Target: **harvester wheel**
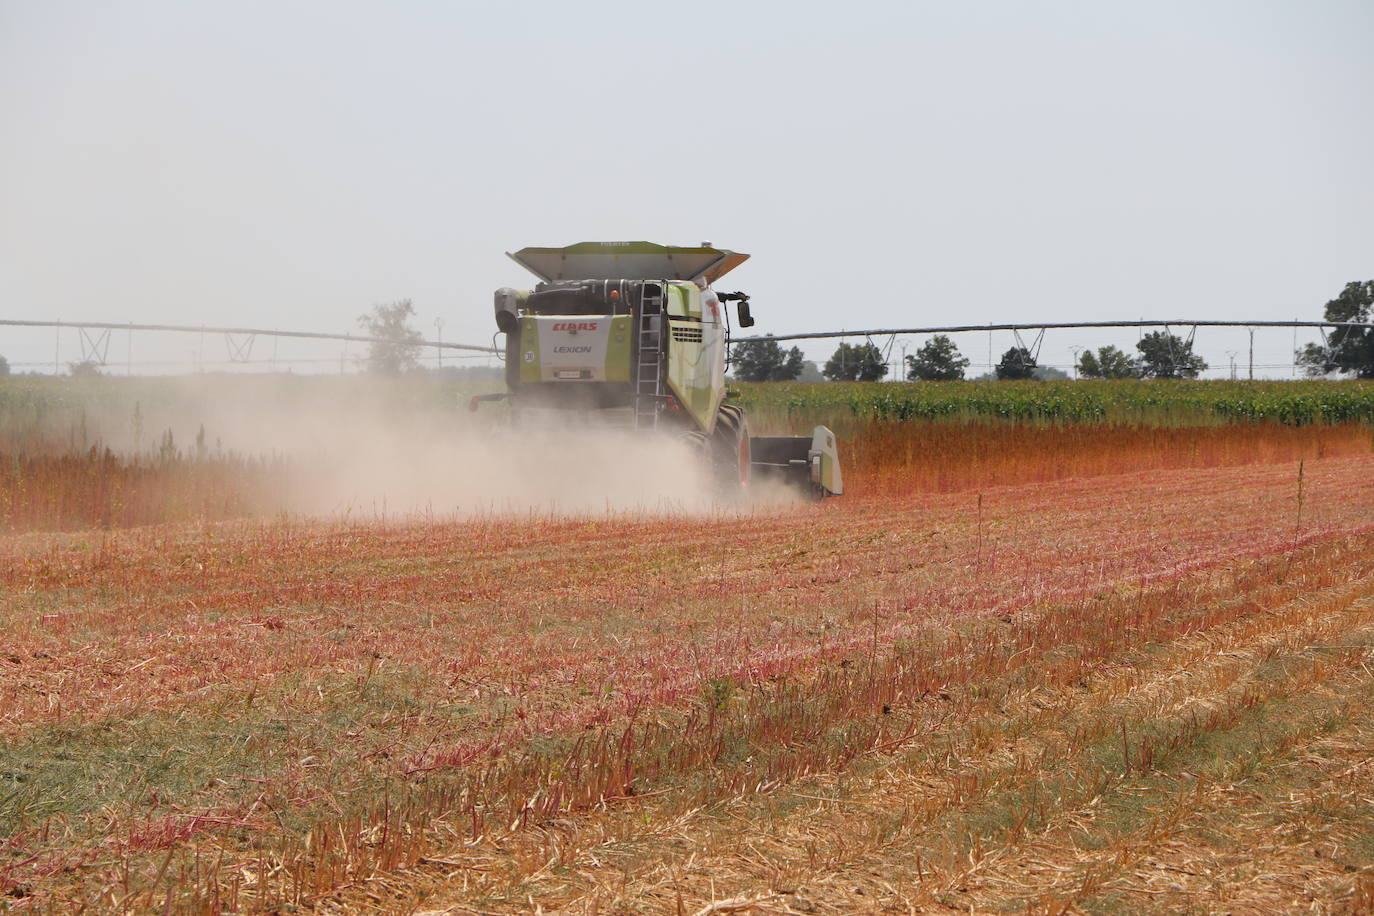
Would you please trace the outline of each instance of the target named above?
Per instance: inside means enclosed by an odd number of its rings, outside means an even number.
[[[751,475],[750,441],[747,423],[742,409],[733,405],[721,405],[716,424],[710,440],[709,449],[713,475],[718,491],[723,495],[739,495],[747,490]]]

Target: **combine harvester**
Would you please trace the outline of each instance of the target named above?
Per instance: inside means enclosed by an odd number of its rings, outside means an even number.
[[[736,301],[740,326],[752,326],[747,294],[714,292],[710,286],[750,256],[712,247],[672,247],[643,242],[586,242],[563,248],[525,248],[509,256],[541,280],[532,291],[501,288],[495,294],[496,324],[505,335],[507,393],[473,398],[471,410],[486,400],[509,399],[517,422],[535,411],[550,410],[593,413],[612,425],[686,440],[701,451],[722,496],[743,496],[752,481],[779,480],[815,498],[842,494],[842,480],[834,433],[820,425],[807,437],[750,437],[743,408],[726,402],[725,367],[729,329],[722,303]]]

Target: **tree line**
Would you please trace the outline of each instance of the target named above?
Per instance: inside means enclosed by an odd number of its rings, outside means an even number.
[[[1193,349],[1192,341],[1163,330],[1143,335],[1133,355],[1111,345],[1082,351],[1074,365],[1077,377],[1089,379],[1194,379],[1209,366]],[[1374,378],[1374,328],[1334,328],[1324,344],[1309,344],[1295,352],[1295,362],[1310,378],[1336,374],[1365,379]],[[784,350],[777,341],[765,339],[735,343],[730,354],[734,378],[743,381],[785,381],[798,379],[807,364],[799,347]],[[907,381],[951,381],[964,379],[969,363],[948,335],[936,335],[924,343],[913,355],[905,355],[903,368]],[[891,370],[878,346],[868,342],[860,344],[841,343],[820,372],[831,381],[881,381]],[[1374,310],[1374,280],[1347,283],[1340,295],[1326,303],[1323,320],[1333,322],[1368,323]],[[993,368],[992,377],[1001,380],[1041,378],[1045,372],[1029,349],[1018,345],[1006,350]]]
[[[1209,365],[1192,350],[1192,342],[1163,330],[1144,335],[1137,345],[1139,356],[1129,355],[1113,345],[1083,352],[1075,367],[1081,378],[1103,379],[1126,378],[1196,378]],[[733,344],[731,358],[734,378],[741,381],[790,381],[800,378],[805,362],[801,349],[795,346],[785,351],[777,341],[765,338]],[[952,381],[964,379],[970,362],[947,335],[934,335],[913,354],[905,356],[905,379],[915,381]],[[841,343],[821,369],[822,376],[831,381],[881,381],[891,370],[880,349],[870,341],[860,344]],[[1041,378],[1046,371],[1027,347],[1015,346],[1004,352],[991,373],[998,381]]]

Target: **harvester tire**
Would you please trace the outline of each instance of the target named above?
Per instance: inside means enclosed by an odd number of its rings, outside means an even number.
[[[709,451],[713,477],[718,492],[725,496],[739,496],[747,491],[751,476],[750,440],[747,422],[742,409],[733,405],[721,405],[716,424],[709,441]]]

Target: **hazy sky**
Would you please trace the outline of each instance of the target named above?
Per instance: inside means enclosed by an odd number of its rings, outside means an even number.
[[[531,282],[504,251],[606,238],[718,244],[754,255],[720,286],[752,293],[760,332],[972,322],[1162,317],[1312,319],[1346,281],[1374,277],[1374,8],[1370,0],[1173,2],[523,3],[204,2],[0,0],[0,317],[232,324],[347,332],[373,303],[412,298],[427,335],[441,317],[444,339],[488,343],[492,334],[491,290]],[[1133,343],[1136,334],[1050,333],[1042,361],[1067,363],[1070,344]],[[53,336],[0,332],[0,352],[14,360],[51,358]],[[1200,331],[1197,346],[1216,367],[1244,336]],[[1257,363],[1289,362],[1292,335],[1262,334]],[[988,335],[957,340],[976,362],[987,362]],[[823,359],[830,342],[806,347]]]

